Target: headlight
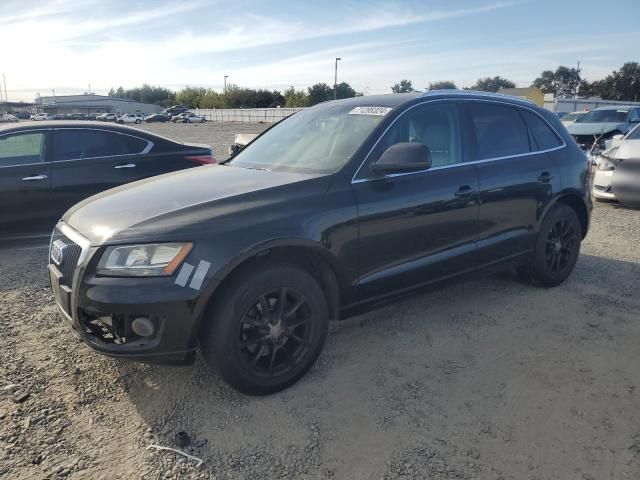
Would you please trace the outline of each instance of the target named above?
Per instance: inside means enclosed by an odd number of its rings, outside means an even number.
[[[615,164],[609,161],[602,157],[601,157],[597,160],[598,170],[601,171],[611,171],[615,170]]]
[[[148,244],[124,246],[116,246],[108,247],[100,259],[97,270],[98,275],[115,276],[171,276],[186,257],[193,247],[193,243],[159,243],[157,244]]]

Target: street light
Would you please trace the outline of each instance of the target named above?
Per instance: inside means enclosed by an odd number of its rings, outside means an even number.
[[[337,71],[338,61],[342,60],[341,59],[340,57],[336,57],[335,60],[334,80],[334,100],[337,99]]]

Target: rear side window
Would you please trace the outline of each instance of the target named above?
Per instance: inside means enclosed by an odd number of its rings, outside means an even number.
[[[109,131],[94,130],[72,129],[66,130],[62,129],[55,132],[55,160],[72,160],[141,153],[146,148],[149,143],[145,140]]]
[[[39,163],[43,161],[44,144],[45,134],[42,132],[32,132],[28,133],[20,133],[11,135],[7,135],[0,137],[0,167],[34,164]]]
[[[525,120],[526,123],[532,136],[533,143],[532,150],[546,150],[558,147],[562,145],[561,141],[555,133],[544,120],[534,113],[527,110],[521,109],[520,112]]]
[[[516,109],[512,107],[490,104],[474,103],[467,105],[467,110],[476,139],[476,157],[480,160],[530,153],[529,139],[526,126],[522,118]]]

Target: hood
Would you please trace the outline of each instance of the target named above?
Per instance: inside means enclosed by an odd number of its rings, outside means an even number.
[[[626,124],[622,123],[585,123],[575,122],[565,126],[571,135],[595,135],[606,134],[616,130],[623,132],[626,130]]]
[[[210,165],[162,175],[124,185],[98,194],[79,203],[66,212],[62,220],[95,244],[121,241],[152,236],[156,236],[188,226],[192,228],[200,222],[219,215],[226,215],[240,209],[245,210],[254,206],[262,206],[272,200],[275,191],[295,185],[304,192],[317,193],[322,189],[327,190],[331,176],[266,171],[219,165]]]
[[[629,159],[640,159],[640,140],[622,140],[616,145],[604,152],[604,154],[616,159],[624,160]]]

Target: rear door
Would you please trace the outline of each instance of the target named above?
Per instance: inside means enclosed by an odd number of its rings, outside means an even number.
[[[148,173],[144,163],[145,157],[154,144],[145,139],[109,130],[76,128],[59,128],[54,130],[54,149],[51,186],[53,198],[67,209],[85,198],[111,188],[153,175],[153,173]]]
[[[36,129],[32,130],[4,134],[0,136],[0,224],[41,221],[54,215],[54,207],[50,201],[50,164],[47,160],[47,151],[49,131],[45,129]]]
[[[559,170],[550,153],[564,144],[535,110],[495,102],[467,101],[464,105],[468,127],[472,137],[472,159],[476,164],[479,178],[480,196],[478,244],[478,257],[480,266],[517,257],[531,250],[535,239],[536,227],[547,204],[560,186]],[[532,128],[543,129],[537,142],[533,135]]]

